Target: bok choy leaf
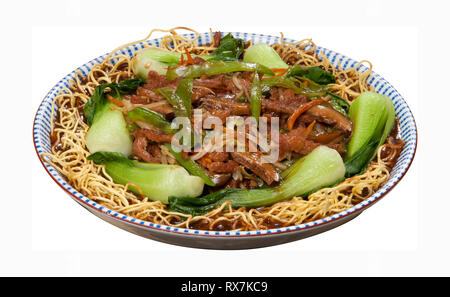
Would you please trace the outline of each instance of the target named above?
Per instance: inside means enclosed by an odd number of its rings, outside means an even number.
[[[207,61],[231,61],[238,60],[244,51],[244,47],[245,43],[243,39],[236,38],[230,33],[225,36],[221,38],[220,44],[215,51],[210,54],[212,56]]]

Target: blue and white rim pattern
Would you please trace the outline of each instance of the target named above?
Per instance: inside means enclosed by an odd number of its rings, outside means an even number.
[[[114,211],[90,199],[79,192],[66,182],[63,176],[54,168],[43,160],[40,153],[50,153],[50,126],[53,102],[59,91],[69,88],[69,82],[74,79],[76,71],[80,71],[85,77],[94,65],[103,61],[108,54],[105,54],[83,65],[66,76],[53,87],[43,100],[37,111],[33,127],[33,136],[36,150],[43,165],[52,178],[68,193],[84,205],[117,219],[147,228],[164,231],[193,235],[232,237],[277,234],[309,228],[327,223],[349,215],[361,209],[366,208],[381,198],[401,179],[408,169],[414,157],[417,143],[417,131],[414,118],[406,102],[392,85],[379,75],[373,72],[368,78],[368,84],[374,87],[376,92],[387,95],[393,102],[399,122],[399,134],[406,144],[395,166],[387,183],[366,200],[346,210],[331,216],[311,222],[293,226],[266,230],[252,231],[209,231],[180,228],[157,224],[137,219]],[[353,67],[359,62],[338,53],[321,47],[317,47],[316,53],[323,52],[336,68],[340,65],[344,70]],[[250,33],[230,32],[236,37],[241,38],[246,41],[250,40],[254,43],[262,42],[267,44],[271,44],[281,41],[279,37]],[[146,44],[158,46],[162,38],[158,38],[130,45],[114,54],[125,54],[131,57]],[[201,45],[211,42],[210,33],[202,33],[198,40]],[[361,64],[356,70],[363,72],[368,68]],[[195,34],[186,34],[185,37],[194,38]],[[297,41],[284,38],[285,42],[295,42]]]

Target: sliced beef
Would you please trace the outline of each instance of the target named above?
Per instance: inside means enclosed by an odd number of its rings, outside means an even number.
[[[227,161],[229,158],[229,153],[227,152],[210,152],[212,153],[208,153],[207,155],[212,161],[221,162]]]
[[[229,160],[225,162],[218,161],[209,163],[208,163],[206,167],[211,171],[215,173],[232,173],[238,168],[238,164],[234,161],[233,160]]]
[[[220,119],[222,123],[222,124],[226,123],[226,119],[231,115],[231,111],[226,109],[218,109],[207,107],[208,106],[203,106],[202,111],[203,109],[203,114],[202,112],[203,117],[203,121],[205,120],[209,117],[216,117]]]
[[[352,122],[346,117],[339,112],[329,107],[320,105],[316,105],[307,110],[299,119],[303,117],[311,121],[316,120],[333,126],[350,134],[352,130]],[[271,112],[289,114],[293,114],[300,106],[307,102],[300,103],[300,98],[291,97],[289,100],[277,101],[262,99],[262,105],[263,111],[267,112]]]
[[[171,142],[173,135],[168,134],[161,132],[148,129],[138,128],[135,132],[135,137],[137,138],[143,136],[147,138],[149,140],[154,142],[159,143]]]
[[[212,152],[206,154],[201,160],[202,165],[210,171],[214,173],[232,173],[238,168],[238,164],[234,161],[229,159],[230,157],[229,153],[225,152]]]
[[[164,100],[164,104],[156,104],[148,106],[145,107],[149,109],[153,111],[154,111],[163,115],[169,115],[173,113],[173,109],[166,100],[165,102]]]
[[[193,103],[195,102],[199,99],[209,94],[215,94],[212,90],[206,87],[200,86],[194,86],[193,91],[192,97],[192,101]]]
[[[344,131],[351,134],[352,128],[352,123],[349,119],[339,112],[329,107],[324,106],[320,105],[316,105],[309,109],[306,113],[307,114],[313,117],[319,121],[323,122],[330,125],[334,125],[335,127]]]
[[[285,103],[281,101],[274,101],[266,99],[262,99],[262,110],[266,112],[273,112],[279,114],[284,113],[282,114],[287,114],[289,115],[295,112],[296,108],[291,104]]]
[[[215,48],[216,46],[216,48],[220,45],[221,37],[221,33],[220,31],[216,31],[214,34],[214,42],[213,44]]]
[[[195,65],[200,65],[206,62],[205,60],[200,57],[197,56],[193,58],[193,61]]]
[[[232,115],[249,115],[250,113],[250,108],[249,104],[245,103],[238,102],[231,99],[227,99],[216,97],[218,98],[203,98],[199,100],[206,106],[210,108],[217,109],[223,109],[228,110],[230,111]]]
[[[261,157],[258,155],[246,152],[232,152],[230,153],[234,161],[240,164],[247,168],[253,172],[262,179],[269,185],[280,180],[280,176],[273,165],[268,163],[263,163]]]
[[[228,88],[224,84],[224,74],[222,74],[212,77],[201,77],[197,79],[194,80],[194,86],[199,86],[206,87],[212,89],[223,89]]]
[[[142,87],[138,87],[136,91],[136,95],[144,97],[149,99],[149,101],[158,101],[165,100],[165,98],[161,95],[147,88]]]
[[[147,138],[142,135],[137,136],[139,137],[135,137],[135,139],[133,143],[133,154],[137,156],[146,162],[151,163],[161,163],[161,152],[158,146],[156,145],[149,144]]]
[[[168,86],[176,87],[177,83],[178,85],[178,80],[170,81],[168,81],[165,75],[161,75],[159,74],[155,71],[149,71],[146,82],[146,84],[142,87],[151,90]]]
[[[318,134],[311,135],[311,133],[308,137],[308,139],[322,144],[335,143],[336,141],[336,139],[342,139],[342,131],[338,130],[337,130],[330,132],[326,132]]]
[[[129,100],[131,103],[136,104],[146,104],[150,103],[150,102],[149,98],[137,95],[124,95],[123,98],[123,100]]]
[[[215,187],[221,187],[225,185],[230,179],[232,176],[232,174],[230,173],[226,173],[222,174],[218,173],[214,173],[209,171],[207,173],[208,175],[214,183],[215,185]]]
[[[306,128],[300,127],[286,133],[279,135],[279,160],[282,160],[287,157],[289,153],[294,152],[302,155],[306,155],[308,154],[317,147],[321,145],[321,143],[308,140],[305,134]],[[327,146],[336,150],[341,153],[345,151],[341,144],[328,144]]]

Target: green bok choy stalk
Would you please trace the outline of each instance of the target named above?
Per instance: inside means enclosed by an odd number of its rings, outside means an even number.
[[[345,173],[345,167],[342,159],[338,152],[325,146],[319,146],[309,154],[293,164],[289,171],[285,176],[284,182],[277,187],[245,190],[241,189],[224,189],[199,198],[181,197],[169,197],[169,204],[171,210],[194,215],[200,215],[209,211],[219,206],[229,200],[233,208],[246,207],[257,207],[271,205],[277,202],[297,196],[306,195],[320,188],[332,185],[342,180]]]
[[[110,89],[108,96],[114,96],[116,101],[120,101],[121,96],[134,90],[145,82],[139,79],[130,79],[117,83],[111,83],[99,85],[95,90],[93,95],[84,107],[84,115],[90,127],[86,136],[86,145],[91,154],[98,151],[119,152],[127,156],[131,154],[132,150],[132,142],[130,134],[127,128],[127,124],[121,111],[112,109],[115,105],[106,99],[107,93],[107,89]]]
[[[273,48],[268,45],[264,43],[259,43],[252,45],[247,48],[244,54],[243,60],[244,62],[255,63],[266,66],[271,69],[285,69],[289,67],[281,58],[278,54]]]
[[[353,132],[352,137],[348,145],[346,163],[345,161],[346,171],[346,176],[349,177],[358,174],[365,170],[372,159],[376,156],[378,147],[382,145],[389,134],[395,122],[395,110],[392,102],[387,96],[372,92],[364,92],[354,100],[349,109],[349,116],[353,123]]]
[[[157,200],[163,203],[168,203],[168,197],[196,197],[202,194],[204,183],[200,177],[190,175],[183,167],[176,165],[172,165],[145,163],[130,160],[120,153],[102,152],[96,152],[88,157],[88,160],[92,160],[96,164],[101,164],[105,165],[106,172],[113,180],[116,184],[129,185],[128,189],[137,194],[142,194],[153,200]]]

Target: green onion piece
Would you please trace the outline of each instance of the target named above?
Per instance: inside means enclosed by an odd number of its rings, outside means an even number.
[[[323,96],[325,91],[328,90],[328,86],[321,86],[317,87],[318,85],[316,84],[312,87],[307,86],[301,81],[293,77],[280,76],[282,77],[273,77],[265,79],[261,81],[262,86],[261,87],[264,93],[267,93],[271,88],[276,86],[294,90],[294,93],[304,95],[310,99],[311,99]]]
[[[255,72],[253,81],[251,87],[250,97],[251,111],[252,115],[256,120],[257,124],[258,122],[261,111],[262,93],[260,81],[258,73]]]
[[[179,83],[175,91],[170,87],[165,87],[156,89],[155,91],[167,99],[172,106],[174,110],[175,116],[180,117],[186,117],[190,118],[192,111],[192,103],[191,103],[193,84],[193,79],[188,78],[186,79],[182,79]]]
[[[192,109],[192,105],[191,101],[193,89],[193,79],[191,78],[185,78],[187,79],[182,79],[179,83],[175,92],[176,98],[181,101],[180,103],[182,104],[184,108],[186,113],[185,116],[189,118],[191,117]]]
[[[205,183],[206,184],[210,186],[215,186],[215,184],[203,170],[196,162],[189,158],[185,159],[183,157],[181,153],[182,152],[177,152],[173,150],[171,144],[167,143],[164,145],[168,148],[170,152],[177,161],[182,166],[189,172],[193,175],[197,176],[201,178],[202,178]]]
[[[169,81],[175,80],[175,79],[180,77],[187,78],[194,78],[199,77],[203,75],[208,75],[208,76],[231,72],[252,71],[256,71],[264,74],[273,75],[273,72],[268,68],[262,65],[253,63],[248,63],[240,61],[231,61],[229,62],[219,61],[217,62],[206,62],[200,65],[191,65],[183,66],[169,67],[167,71],[166,76]]]
[[[163,132],[167,134],[174,134],[178,130],[171,128],[171,123],[166,120],[162,115],[158,113],[143,107],[138,107],[128,112],[128,117],[133,121],[140,121],[145,122],[159,129]]]

